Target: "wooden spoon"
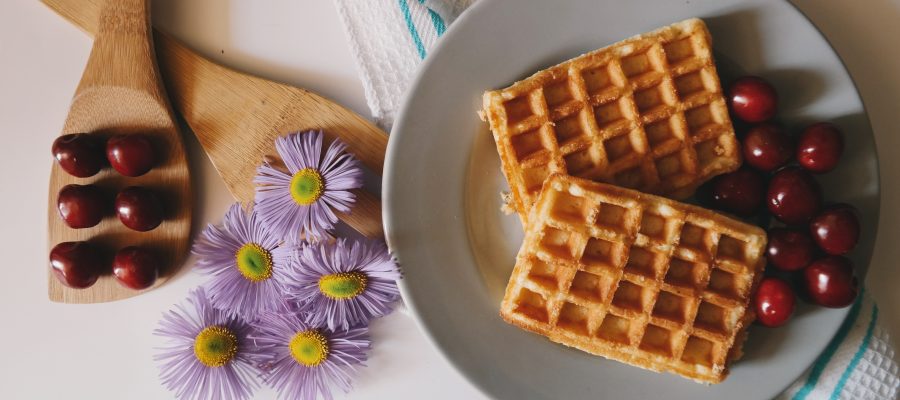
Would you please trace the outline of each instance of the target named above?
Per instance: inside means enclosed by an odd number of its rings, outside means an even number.
[[[371,170],[380,175],[382,171],[388,135],[364,118],[330,100],[306,90],[244,74],[217,64],[197,54],[176,39],[156,29],[155,40],[160,68],[175,107],[183,116],[233,195],[244,204],[252,204],[254,195],[252,180],[261,161],[267,156],[279,161],[274,148],[274,139],[289,132],[310,129],[323,129],[329,141],[337,137],[347,143],[350,151]],[[350,214],[339,214],[340,219],[367,237],[383,237],[380,202],[377,197],[365,191],[358,190],[356,203]],[[103,0],[41,0],[65,18],[92,34],[97,32],[96,18]]]
[[[125,177],[109,168],[90,178],[78,178],[71,176],[54,163],[51,170],[48,218],[50,246],[69,241],[89,241],[101,247],[110,262],[115,251],[126,246],[138,245],[154,251],[160,259],[160,276],[155,285],[159,285],[181,265],[188,251],[191,223],[191,206],[192,196],[189,172],[181,136],[158,74],[150,32],[149,7],[145,0],[113,0],[98,8],[96,38],[85,70],[76,92],[62,133],[85,133],[107,137],[116,134],[142,134],[151,139],[159,158],[155,167],[145,175],[135,178]],[[110,214],[97,226],[85,229],[70,229],[59,217],[56,200],[59,189],[70,183],[97,185],[103,189],[109,199]],[[143,186],[155,190],[163,200],[167,215],[162,224],[149,232],[138,232],[125,227],[112,212],[112,200],[118,191],[129,186]],[[120,285],[112,275],[104,275],[89,289],[74,289],[64,286],[51,271],[49,275],[49,298],[53,301],[71,303],[96,303],[126,298],[142,293]]]

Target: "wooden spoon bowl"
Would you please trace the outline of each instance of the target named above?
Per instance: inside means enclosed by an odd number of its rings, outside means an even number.
[[[89,60],[73,100],[62,134],[85,133],[106,137],[122,134],[142,134],[150,139],[158,157],[156,166],[148,173],[139,177],[125,177],[108,168],[89,178],[77,178],[68,174],[55,163],[51,169],[48,213],[49,247],[67,241],[89,241],[102,249],[109,266],[115,251],[127,246],[142,246],[154,252],[160,260],[160,277],[153,286],[161,285],[182,263],[189,249],[192,198],[190,176],[182,138],[160,80],[156,64],[149,19],[149,7],[145,0],[117,0],[106,3],[99,15],[98,30]],[[64,186],[72,183],[98,185],[108,198],[109,214],[96,226],[85,229],[72,229],[61,220],[57,208],[57,192]],[[164,202],[165,218],[161,225],[149,232],[138,232],[125,227],[114,214],[113,200],[118,191],[129,186],[142,186],[154,190]],[[123,299],[143,292],[121,286],[109,271],[92,286],[85,289],[73,289],[62,284],[51,271],[49,275],[48,295],[51,301],[70,303],[95,303]]]

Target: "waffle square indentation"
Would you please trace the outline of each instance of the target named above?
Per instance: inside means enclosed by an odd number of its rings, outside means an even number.
[[[535,129],[511,137],[510,141],[516,155],[517,160],[521,162],[533,154],[545,149],[542,140],[540,129]]]
[[[716,258],[719,259],[725,259],[740,263],[744,263],[746,260],[746,249],[747,243],[727,235],[722,235],[718,243]]]
[[[637,312],[644,310],[648,306],[652,299],[653,294],[650,290],[626,280],[621,280],[613,298],[612,304],[620,308],[633,310]]]
[[[580,114],[577,113],[573,115],[554,122],[553,132],[559,146],[563,146],[579,138],[587,138],[586,132],[581,121]]]
[[[590,267],[597,267],[607,269],[615,269],[619,268],[618,262],[621,257],[622,245],[618,243],[614,243],[604,239],[591,237],[588,241],[584,250],[582,260],[584,264]]]
[[[550,84],[544,88],[544,95],[548,107],[552,109],[573,99],[574,98],[571,92],[567,79],[563,79],[558,81],[557,81]]]
[[[578,270],[573,278],[570,290],[570,294],[579,299],[596,303],[601,303],[606,301],[609,297],[615,283],[613,279],[605,274],[595,274],[590,272]]]
[[[625,218],[627,210],[625,208],[615,204],[605,202],[600,204],[600,206],[596,215],[595,224],[602,228],[622,232],[626,231]]]
[[[644,128],[648,143],[652,147],[656,147],[673,139],[679,139],[676,132],[673,128],[671,117],[645,125]]]
[[[746,298],[748,282],[745,278],[739,277],[732,273],[718,268],[713,268],[710,275],[709,283],[706,290],[731,299],[740,301]]]
[[[691,364],[699,364],[707,367],[711,367],[714,359],[715,345],[714,343],[706,339],[695,336],[690,336],[687,341],[684,351],[681,358],[684,362]]]
[[[621,59],[621,64],[622,70],[626,77],[632,78],[651,71],[655,69],[652,61],[646,52],[627,56]]]
[[[598,126],[602,129],[608,129],[617,123],[623,122],[631,116],[628,115],[628,111],[623,110],[622,99],[613,101],[594,107],[594,116]]]
[[[589,333],[588,328],[589,310],[582,306],[573,303],[565,302],[561,309],[557,325],[561,328],[565,330],[578,335],[587,336]]]
[[[537,321],[545,323],[549,322],[549,316],[546,301],[542,295],[525,288],[521,288],[519,294],[514,302],[516,303],[515,312]]]
[[[527,191],[531,192],[539,190],[542,187],[543,183],[550,174],[551,171],[547,165],[539,165],[532,167],[523,169],[524,184]]]
[[[681,325],[687,322],[687,316],[689,304],[689,300],[679,295],[671,293],[667,291],[661,291],[653,307],[652,316],[668,320]]]
[[[705,264],[695,263],[677,258],[670,259],[667,273],[663,281],[671,285],[687,289],[695,289],[700,287],[707,268]]]
[[[551,216],[555,219],[570,224],[586,224],[588,217],[591,213],[592,207],[592,203],[583,197],[573,195],[566,191],[553,192],[557,197],[551,211]]]
[[[603,65],[598,67],[582,70],[582,77],[584,81],[588,95],[595,95],[615,86],[615,82],[610,73],[609,65]]]
[[[625,344],[630,344],[630,333],[632,321],[628,319],[609,313],[607,313],[598,330],[597,335],[598,336],[609,341]]]
[[[591,148],[587,148],[580,151],[574,152],[564,157],[568,174],[574,176],[580,176],[584,173],[592,168],[596,165],[595,157]]]
[[[514,125],[531,116],[535,113],[530,102],[529,96],[521,96],[508,101],[503,104],[505,109],[508,125]]]
[[[530,267],[528,273],[528,278],[533,282],[549,290],[558,290],[560,284],[558,275],[559,271],[559,267],[553,264],[535,258],[530,260]]]
[[[708,105],[701,105],[685,111],[684,115],[687,123],[688,130],[691,136],[696,136],[701,134],[704,130],[723,122],[718,119],[718,115],[711,110],[711,106],[707,104]]]
[[[659,256],[657,253],[644,248],[633,245],[630,250],[628,260],[625,267],[625,271],[631,273],[646,277],[646,278],[655,279],[661,272],[661,265]]]
[[[694,322],[695,327],[714,333],[724,335],[728,334],[730,325],[728,319],[729,315],[726,314],[726,309],[717,305],[705,301],[701,301]]]
[[[694,50],[691,37],[688,37],[664,44],[663,47],[667,60],[671,66],[673,65],[690,58],[694,57]]]
[[[672,334],[669,330],[652,324],[648,324],[646,330],[639,347],[643,350],[665,356],[672,356]]]
[[[635,151],[630,135],[626,133],[606,140],[603,143],[607,156],[611,163],[635,153]]]
[[[551,227],[546,227],[543,233],[543,237],[540,243],[541,248],[556,257],[568,260],[574,260],[580,249],[576,249],[577,244],[576,239],[572,233]]]
[[[712,90],[707,86],[707,82],[710,78],[706,77],[704,70],[698,70],[674,78],[674,82],[677,94],[681,100],[685,100],[695,94]]]

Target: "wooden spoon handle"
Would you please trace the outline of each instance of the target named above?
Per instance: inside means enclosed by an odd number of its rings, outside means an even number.
[[[135,89],[147,92],[162,101],[161,87],[154,61],[155,57],[150,28],[149,5],[146,0],[115,0],[107,3],[98,16],[95,41],[85,71],[92,71],[83,76],[76,93],[92,87],[119,87]],[[110,62],[110,60],[129,60],[126,62]]]

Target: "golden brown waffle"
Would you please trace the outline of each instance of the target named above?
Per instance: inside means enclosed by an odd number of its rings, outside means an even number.
[[[763,254],[767,236],[760,228],[733,220],[705,209],[619,187],[558,174],[547,180],[529,218],[525,238],[501,306],[501,316],[509,323],[548,337],[552,341],[650,370],[672,372],[694,380],[709,383],[720,383],[727,375],[729,361],[740,356],[747,328],[756,315],[748,308],[750,295],[761,277],[765,262]]]
[[[481,116],[488,121],[502,160],[503,170],[513,193],[514,206],[524,223],[544,180],[553,173],[564,173],[679,199],[689,197],[701,183],[716,175],[736,170],[741,162],[740,151],[729,116],[712,55],[710,34],[700,19],[690,19],[646,34],[637,36],[578,57],[537,73],[505,89],[485,92]]]

